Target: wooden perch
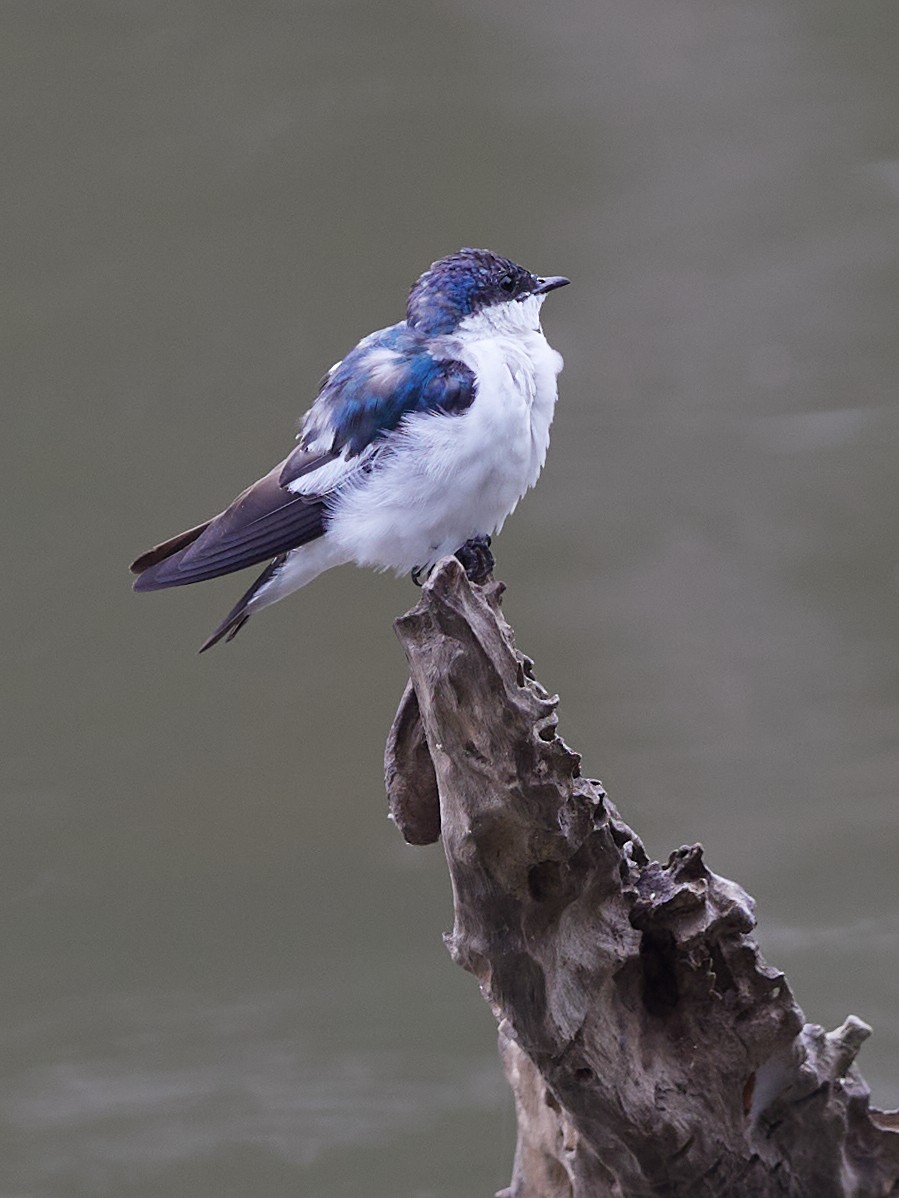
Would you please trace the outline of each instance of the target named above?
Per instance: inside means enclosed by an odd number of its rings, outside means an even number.
[[[680,848],[663,865],[650,859],[599,783],[580,777],[580,758],[556,733],[556,702],[537,682],[498,607],[503,585],[471,586],[456,559],[444,559],[424,588],[418,606],[395,623],[412,674],[387,744],[386,773],[391,812],[405,838],[416,845],[442,837],[452,883],[455,918],[447,943],[454,960],[476,976],[498,1022],[500,1051],[517,1107],[518,1139],[508,1198],[876,1198],[899,1193],[899,1115],[869,1108],[869,1091],[852,1061],[871,1029],[853,1016],[831,1033],[806,1022],[782,973],[765,963],[751,934],[755,921],[752,899],[736,884],[709,872],[700,845]]]

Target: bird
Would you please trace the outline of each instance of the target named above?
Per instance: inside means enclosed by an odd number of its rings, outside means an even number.
[[[470,579],[483,582],[494,566],[491,540],[541,473],[546,457],[563,359],[546,341],[540,322],[541,305],[549,292],[570,284],[565,276],[539,276],[488,249],[464,248],[432,263],[408,292],[405,320],[367,335],[325,374],[289,455],[216,516],[156,545],[133,561],[134,589],[141,592],[197,583],[267,561],[266,567],[198,651],[234,638],[252,615],[302,587],[327,569],[349,562],[422,579],[443,556],[457,555]]]

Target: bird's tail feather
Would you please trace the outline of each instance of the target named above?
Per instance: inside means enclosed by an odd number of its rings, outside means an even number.
[[[333,544],[327,536],[321,536],[302,547],[276,556],[202,646],[200,653],[222,640],[231,640],[243,626],[252,614],[274,603],[307,584],[324,571],[351,560],[349,555]]]
[[[274,579],[286,560],[287,554],[281,554],[271,562],[202,645],[198,652],[202,653],[221,641],[231,641],[250,618],[250,605],[264,587]]]

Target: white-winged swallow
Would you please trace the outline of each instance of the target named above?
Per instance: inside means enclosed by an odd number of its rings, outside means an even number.
[[[539,319],[545,294],[570,282],[563,276],[540,277],[489,250],[465,248],[432,264],[410,290],[405,320],[367,336],[325,375],[314,403],[302,421],[296,449],[218,515],[156,546],[132,563],[135,590],[147,591],[200,582],[266,561],[266,568],[201,648],[233,638],[251,615],[305,585],[326,569],[345,563],[411,573],[416,580],[443,556],[456,553],[472,577],[483,576],[494,564],[488,545],[527,490],[535,485],[546,457],[563,358],[547,344]]]

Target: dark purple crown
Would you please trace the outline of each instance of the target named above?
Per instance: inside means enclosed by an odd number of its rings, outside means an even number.
[[[420,277],[410,291],[407,306],[407,320],[409,325],[428,335],[449,333],[466,317],[494,304],[522,298],[534,293],[539,281],[533,274],[514,262],[485,249],[463,248],[458,252],[434,262]]]

